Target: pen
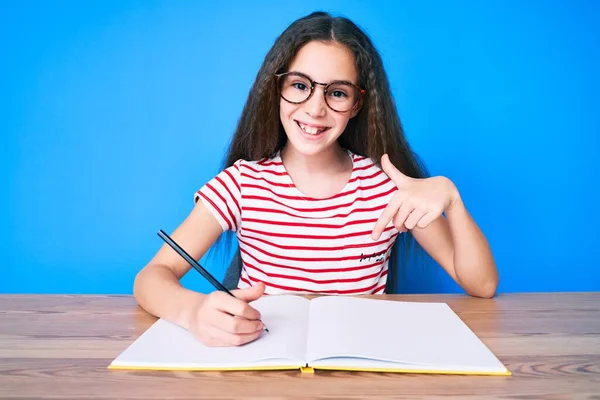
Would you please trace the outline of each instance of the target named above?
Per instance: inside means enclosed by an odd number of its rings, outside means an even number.
[[[217,280],[205,269],[195,260],[182,248],[161,229],[158,233],[158,237],[159,236],[182,257],[203,276],[217,289],[225,292],[234,298],[235,296]],[[265,327],[265,331],[269,333],[269,330]]]

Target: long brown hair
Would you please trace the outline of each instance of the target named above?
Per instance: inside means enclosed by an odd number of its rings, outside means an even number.
[[[345,130],[338,140],[341,146],[357,154],[370,158],[379,166],[383,154],[387,153],[392,163],[407,176],[418,178],[426,177],[425,167],[407,143],[380,55],[369,38],[356,24],[344,17],[334,17],[324,12],[314,12],[295,21],[279,36],[267,54],[252,86],[226,156],[223,167],[227,168],[240,159],[252,161],[271,157],[286,144],[287,139],[279,117],[279,96],[274,77],[278,73],[285,72],[300,48],[311,41],[334,42],[344,45],[353,53],[359,78],[358,85],[366,90],[362,106],[358,114],[350,120]],[[398,247],[403,246],[403,264],[408,263],[408,255],[418,249],[411,234],[399,235],[390,257],[386,293],[395,293],[398,277]],[[240,270],[239,254],[234,259],[230,269]]]

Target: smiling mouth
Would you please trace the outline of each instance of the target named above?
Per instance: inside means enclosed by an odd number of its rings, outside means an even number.
[[[306,125],[298,121],[295,121],[302,131],[308,134],[313,135],[317,135],[322,133],[329,129],[329,127],[318,127]]]

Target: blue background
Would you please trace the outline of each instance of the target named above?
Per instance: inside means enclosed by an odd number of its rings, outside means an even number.
[[[261,61],[278,34],[295,19],[319,8],[352,18],[369,34],[381,52],[409,140],[433,174],[445,174],[455,181],[470,211],[489,239],[501,276],[500,292],[600,290],[598,223],[600,131],[600,6],[595,1],[438,1],[365,2],[309,0],[287,4],[279,2],[103,1],[3,1],[0,7],[0,87],[2,192],[0,198],[1,293],[131,293],[134,276],[161,245],[157,229],[173,230],[191,209],[194,191],[219,171],[223,154]],[[412,292],[456,292],[460,289],[434,265],[414,266],[409,281]],[[210,289],[198,274],[188,274],[183,283],[202,292]],[[215,257],[202,260],[220,278],[227,266]]]

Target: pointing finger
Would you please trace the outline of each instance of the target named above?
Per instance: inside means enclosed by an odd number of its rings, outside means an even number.
[[[399,207],[402,203],[402,199],[398,196],[394,196],[387,205],[378,219],[376,223],[372,232],[372,239],[377,240],[388,224],[394,217]]]

